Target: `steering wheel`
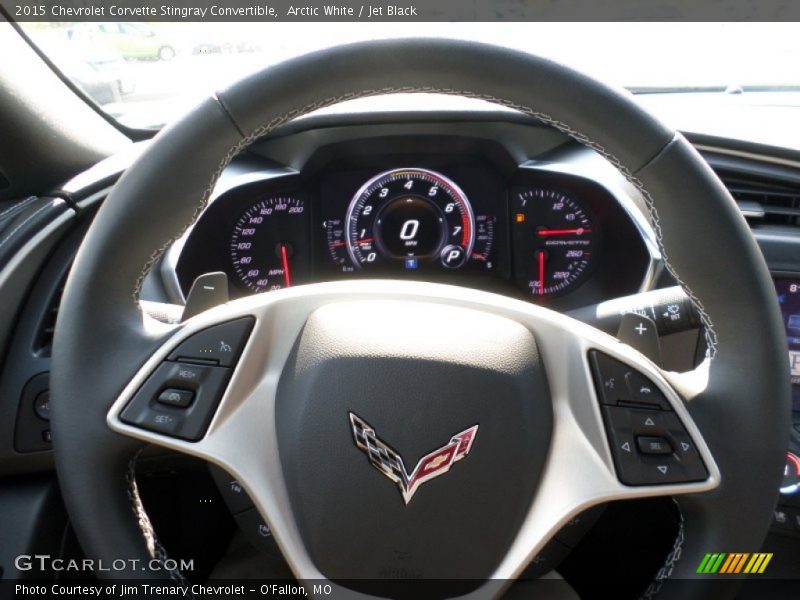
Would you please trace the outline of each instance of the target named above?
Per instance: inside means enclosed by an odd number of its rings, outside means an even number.
[[[52,422],[57,472],[71,519],[87,557],[103,560],[136,559],[149,566],[111,572],[124,578],[165,577],[158,569],[165,556],[140,501],[133,476],[135,457],[146,442],[200,457],[223,467],[242,483],[271,529],[298,580],[372,580],[399,566],[422,577],[478,580],[476,594],[499,594],[563,524],[586,507],[613,500],[664,495],[675,497],[683,519],[677,541],[646,594],[685,598],[733,596],[740,579],[698,576],[695,572],[705,552],[755,552],[767,532],[780,481],[790,419],[789,379],[782,325],[768,271],[752,235],[725,188],[688,142],[637,106],[629,96],[552,61],[498,47],[458,41],[410,40],[355,44],[317,52],[266,69],[210,97],[177,123],[165,128],[121,178],[97,214],[76,257],[63,298],[54,341]],[[701,315],[709,349],[705,362],[691,374],[664,372],[638,352],[591,327],[543,308],[485,292],[428,283],[357,281],[314,284],[233,301],[174,326],[157,322],[142,312],[138,296],[147,270],[201,213],[224,166],[252,142],[293,119],[320,108],[358,97],[411,92],[443,93],[486,100],[536,118],[602,154],[644,195],[664,260]],[[660,409],[647,412],[674,447],[667,472],[651,460],[630,467],[620,449],[645,427],[639,411],[612,403],[595,380],[604,368],[641,379],[653,388]],[[191,399],[174,397],[157,399],[165,387],[184,387]]]

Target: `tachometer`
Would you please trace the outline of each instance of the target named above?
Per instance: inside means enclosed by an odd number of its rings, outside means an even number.
[[[517,284],[534,296],[543,296],[563,293],[578,285],[589,271],[594,262],[598,235],[588,210],[581,201],[574,197],[553,189],[539,188],[514,190],[512,200],[512,230],[514,257],[514,274]]]
[[[257,202],[244,211],[234,227],[230,245],[232,265],[240,284],[254,292],[270,291],[288,287],[305,278],[308,266],[308,232],[307,221],[304,217],[305,207],[303,200],[289,196],[273,196]]]
[[[425,169],[409,168],[386,171],[368,180],[352,199],[346,217],[342,239],[333,239],[329,232],[329,245],[344,243],[354,266],[358,268],[367,268],[382,264],[393,264],[412,270],[433,266],[455,269],[464,265],[471,257],[475,240],[475,221],[470,203],[462,190],[444,175]]]

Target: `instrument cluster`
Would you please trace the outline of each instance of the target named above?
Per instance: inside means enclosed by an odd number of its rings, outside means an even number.
[[[227,272],[233,297],[321,281],[352,278],[415,279],[479,288],[567,309],[639,290],[653,262],[633,217],[607,189],[592,180],[530,165],[509,165],[471,154],[425,152],[417,155],[345,155],[309,163],[309,169],[290,173],[282,172],[233,187],[215,199],[186,238],[174,271],[185,295],[196,277],[211,271]]]

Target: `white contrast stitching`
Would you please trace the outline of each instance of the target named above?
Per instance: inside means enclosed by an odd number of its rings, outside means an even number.
[[[138,305],[139,294],[145,277],[152,266],[175,241],[197,220],[211,197],[214,187],[223,170],[236,155],[256,140],[280,126],[301,116],[319,109],[357,98],[400,93],[438,93],[482,100],[515,110],[532,117],[568,135],[577,142],[598,152],[616,167],[628,181],[642,193],[649,211],[658,246],[667,269],[685,292],[696,309],[703,325],[708,348],[707,354],[712,360],[717,352],[717,336],[711,319],[702,303],[692,290],[680,277],[672,266],[663,243],[661,226],[654,200],[644,186],[619,159],[602,146],[563,122],[523,105],[491,95],[449,88],[419,87],[386,87],[346,93],[340,96],[327,98],[288,112],[257,127],[244,137],[224,155],[188,224],[175,236],[169,239],[149,257],[135,283],[133,294],[134,304]]]
[[[664,563],[657,573],[654,579],[649,585],[639,600],[650,600],[660,592],[665,581],[670,578],[674,570],[675,566],[682,556],[682,547],[685,540],[685,521],[679,506],[678,508],[680,521],[679,522],[679,529],[671,551],[667,556]]]
[[[654,204],[654,200],[638,178],[624,171],[618,166],[623,174],[640,192],[643,196],[651,216],[651,221],[662,258],[668,271],[687,295],[694,306],[702,322],[707,346],[707,355],[711,360],[717,355],[717,335],[713,323],[702,302],[678,274],[670,262],[663,243],[661,226],[659,216]]]
[[[152,559],[155,554],[155,534],[148,516],[145,510],[139,494],[135,474],[135,465],[141,450],[139,450],[129,461],[128,469],[126,475],[128,496],[131,502],[132,509],[145,539],[148,554]]]
[[[1,218],[13,211],[17,209],[20,209],[25,206],[26,206],[38,198],[35,196],[31,196],[9,207],[2,212],[0,212],[0,218]]]

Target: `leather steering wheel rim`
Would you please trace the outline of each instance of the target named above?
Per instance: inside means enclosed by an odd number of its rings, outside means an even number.
[[[705,579],[684,587],[705,552],[756,551],[767,532],[779,485],[790,420],[789,380],[783,329],[768,270],[747,225],[724,186],[687,141],[641,109],[629,96],[552,61],[497,47],[460,41],[405,40],[354,44],[317,52],[268,68],[208,98],[184,118],[161,131],[144,154],[123,175],[99,211],[76,257],[64,294],[55,335],[52,374],[52,424],[57,472],[70,517],[86,556],[108,562],[121,557],[146,561],[160,552],[128,473],[141,443],[110,430],[106,413],[133,375],[172,331],[142,314],[138,301],[143,277],[163,252],[200,214],[220,173],[233,157],[258,138],[293,119],[317,109],[359,97],[393,93],[433,92],[483,99],[534,117],[606,156],[644,195],[665,261],[702,315],[709,344],[709,358],[693,376],[708,378],[702,392],[687,400],[687,407],[717,461],[722,478],[717,490],[677,497],[683,520],[679,542],[649,592],[680,594],[682,598],[733,595],[737,581]],[[110,575],[130,578],[161,577],[165,574],[130,568]]]

